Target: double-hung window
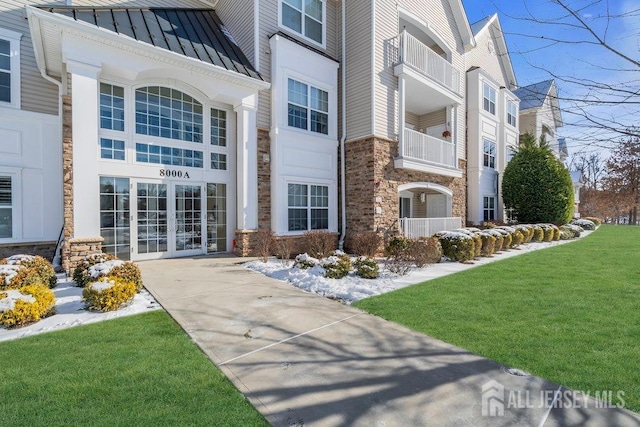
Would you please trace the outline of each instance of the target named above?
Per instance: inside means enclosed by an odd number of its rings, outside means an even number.
[[[484,166],[490,168],[495,169],[496,153],[496,143],[485,139],[483,142],[484,147],[483,150],[483,162]]]
[[[288,183],[288,231],[325,230],[329,228],[329,195],[328,186]]]
[[[0,175],[0,239],[13,237],[13,209],[12,180],[11,176],[4,176]]]
[[[0,28],[0,102],[16,108],[20,108],[20,39],[22,34],[12,31]]]
[[[328,92],[320,89],[292,79],[288,79],[288,125],[293,127],[327,135],[329,130],[328,115],[329,110],[328,103]]]
[[[99,115],[101,136],[99,139],[100,158],[105,159],[125,161],[125,143],[124,139],[125,123],[125,101],[124,88],[106,83],[100,83],[99,104]]]
[[[512,101],[507,101],[507,123],[512,126],[516,128],[517,120],[517,109],[516,104]]]
[[[321,45],[324,45],[324,26],[325,20],[324,15],[324,0],[280,0],[281,24],[285,27]]]
[[[495,221],[495,212],[496,198],[491,196],[484,196],[483,199],[483,221]]]
[[[483,109],[491,114],[495,115],[496,103],[496,90],[486,83],[483,83]]]

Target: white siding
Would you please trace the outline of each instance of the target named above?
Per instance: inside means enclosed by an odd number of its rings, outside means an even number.
[[[347,140],[368,136],[373,133],[372,124],[372,46],[371,38],[372,26],[372,1],[361,0],[357,2],[347,2],[346,7],[346,37],[347,41],[346,50],[347,62],[346,67],[347,73],[346,92],[347,114]]]
[[[465,69],[464,50],[461,37],[458,31],[453,12],[448,2],[437,0],[400,0],[393,2],[382,0],[374,0],[376,9],[375,24],[375,75],[374,82],[375,104],[375,134],[393,139],[397,138],[398,127],[398,100],[397,96],[398,80],[394,75],[393,63],[396,52],[392,42],[399,32],[397,4],[429,24],[445,41],[452,50],[451,63],[463,73]],[[465,146],[464,142],[465,126],[465,117],[464,104],[458,108],[457,124],[458,146],[458,158],[465,158]],[[465,91],[464,73],[461,77],[461,92]]]
[[[499,57],[497,37],[504,37],[492,26],[486,29],[476,38],[477,46],[466,54],[466,63],[468,68],[474,66],[482,68],[484,72],[490,76],[502,86],[509,87],[508,80],[506,76],[506,72]],[[490,39],[494,45],[496,54],[491,54],[488,47]]]

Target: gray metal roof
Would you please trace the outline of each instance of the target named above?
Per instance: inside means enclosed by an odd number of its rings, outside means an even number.
[[[550,90],[554,80],[547,80],[519,88],[513,92],[520,100],[520,109],[521,111],[542,106]]]
[[[147,8],[100,8],[78,7],[42,7],[43,10],[72,18],[116,33],[170,51],[258,79],[263,80],[236,43],[229,31],[223,24],[213,9]]]
[[[470,27],[475,37],[479,32],[480,32],[493,17],[495,15],[490,15],[470,25]]]

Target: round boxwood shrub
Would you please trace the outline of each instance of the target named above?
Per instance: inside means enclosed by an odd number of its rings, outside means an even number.
[[[534,229],[532,226],[523,224],[519,224],[519,225],[514,226],[514,228],[522,233],[523,237],[523,244],[531,242],[532,239],[534,234]]]
[[[601,225],[602,224],[602,220],[600,218],[594,217],[583,217],[579,219],[586,220],[593,222],[596,226],[597,227]]]
[[[359,277],[367,279],[376,279],[379,275],[379,266],[376,260],[370,257],[360,256],[353,262],[353,266],[355,270],[355,274]]]
[[[416,239],[411,239],[409,246],[409,255],[415,264],[417,268],[422,268],[427,265],[440,262],[442,257],[442,249],[438,238],[434,237],[423,237]]]
[[[312,257],[306,253],[296,255],[294,262],[294,267],[301,269],[307,269],[312,268],[317,265],[318,265],[319,261],[317,258]]]
[[[47,316],[54,314],[55,310],[55,297],[53,293],[47,286],[40,284],[33,284],[24,286],[18,290],[8,290],[4,292],[0,292],[0,324],[8,328],[22,326],[36,322]]]
[[[141,292],[143,285],[141,271],[137,265],[131,262],[124,262],[124,263],[111,269],[107,275],[107,277],[112,278],[117,278],[121,279],[125,281],[129,281],[133,282],[136,288],[136,292]]]
[[[325,277],[335,279],[340,279],[348,275],[351,267],[351,263],[350,259],[348,255],[344,255],[338,256],[332,255],[322,260],[320,264],[323,268]]]
[[[98,253],[85,256],[84,258],[75,268],[72,276],[74,281],[78,287],[85,287],[87,281],[91,279],[88,273],[89,268],[97,264],[103,263],[108,261],[112,261],[116,259],[113,255],[105,253]]]
[[[88,308],[104,312],[117,310],[125,304],[129,302],[134,298],[136,291],[136,285],[131,281],[127,281],[117,278],[102,277],[98,281],[94,281],[87,284],[83,291],[83,300],[88,304]]]
[[[520,246],[524,242],[525,238],[523,234],[520,230],[515,230],[512,234],[511,232],[512,239],[511,246],[515,248],[516,247]]]
[[[589,220],[585,219],[581,219],[573,221],[572,222],[571,224],[576,225],[584,229],[585,230],[589,230],[591,231],[596,229],[596,224],[593,222]]]
[[[14,265],[26,268],[26,269],[30,270],[17,278],[13,286],[14,290],[26,285],[40,283],[52,288],[54,288],[57,284],[57,278],[52,264],[46,259],[40,256],[18,254],[4,259],[0,261],[0,264],[5,265]]]
[[[487,229],[483,230],[483,232],[488,234],[495,238],[496,239],[493,253],[500,252],[502,249],[504,242],[504,237],[502,233],[497,230],[493,229]]]
[[[565,229],[561,229],[560,232],[560,239],[563,240],[570,240],[574,238],[574,235],[572,231]]]
[[[460,232],[448,232],[440,237],[440,242],[443,250],[443,254],[452,261],[465,262],[473,260],[475,256],[475,241],[474,237],[468,235]]]
[[[566,231],[572,233],[572,237],[575,238],[580,237],[581,233],[585,230],[579,226],[572,224],[566,224],[560,227],[561,232],[562,231]]]
[[[501,234],[503,238],[501,250],[507,250],[511,248],[512,242],[512,238],[511,233],[510,233],[504,229],[495,227],[492,231],[496,232]]]
[[[543,242],[549,242],[553,241],[554,235],[554,231],[550,224],[538,224],[538,225],[543,231]]]
[[[21,280],[19,279],[15,283],[13,280],[18,274],[21,270],[25,270],[25,268],[19,265],[0,265],[0,290],[11,289],[17,289],[21,286],[15,286]]]
[[[488,233],[484,232],[480,232],[476,234],[481,238],[482,242],[481,251],[481,255],[485,257],[491,257],[495,252],[496,241],[496,237],[495,237]]]
[[[532,241],[535,242],[542,242],[544,239],[544,230],[539,226],[535,225],[534,227],[533,225],[533,234]]]

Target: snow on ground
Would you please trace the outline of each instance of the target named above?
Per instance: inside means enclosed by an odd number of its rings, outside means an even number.
[[[266,275],[275,279],[287,282],[298,288],[327,297],[340,299],[350,304],[364,298],[385,293],[408,286],[497,261],[533,251],[569,243],[579,239],[572,240],[523,244],[518,248],[496,254],[491,258],[482,257],[468,264],[448,261],[430,265],[420,269],[413,268],[409,274],[402,276],[387,271],[381,263],[380,268],[380,276],[376,279],[363,279],[352,273],[342,279],[330,279],[322,276],[322,270],[317,267],[305,270],[292,267],[293,261],[285,263],[280,260],[272,259],[265,263],[258,261],[252,261],[243,265],[248,268]],[[584,231],[580,238],[586,236],[592,232]]]
[[[58,284],[53,290],[56,297],[56,314],[25,327],[10,329],[0,328],[0,341],[4,341],[42,333],[107,320],[162,308],[149,293],[144,289],[134,297],[133,301],[126,306],[118,310],[106,313],[86,310],[82,297],[82,288],[76,287],[73,281],[63,276],[59,276]]]

